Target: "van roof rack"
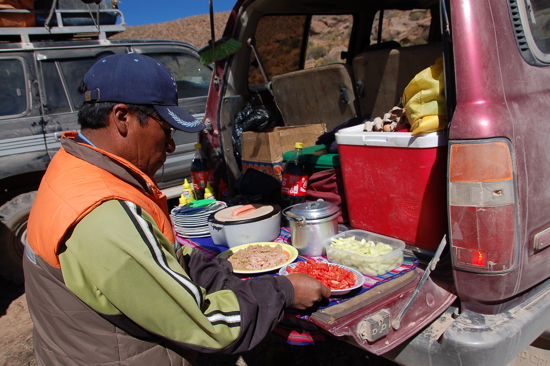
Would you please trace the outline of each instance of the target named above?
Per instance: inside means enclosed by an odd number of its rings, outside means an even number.
[[[44,24],[39,26],[24,27],[0,27],[0,41],[7,40],[13,42],[17,42],[29,44],[33,41],[37,40],[52,39],[82,38],[83,37],[105,40],[110,36],[125,30],[125,23],[123,13],[118,9],[90,9],[86,3],[88,9],[56,9],[54,0],[51,10],[5,9],[0,9],[0,17],[6,13],[27,14],[35,14],[38,21],[39,17],[45,18]],[[120,17],[120,24],[115,24],[118,17]],[[106,18],[110,20],[106,23],[101,20]]]

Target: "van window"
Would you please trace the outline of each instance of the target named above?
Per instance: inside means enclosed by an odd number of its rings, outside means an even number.
[[[428,43],[428,39],[432,17],[429,9],[415,9],[411,10],[383,10],[382,25],[380,28],[380,10],[375,16],[371,33],[371,45],[378,43],[393,41],[397,41],[403,47],[418,45]]]
[[[21,60],[15,59],[0,59],[0,116],[15,115],[23,113],[27,110],[27,95],[25,79],[24,67]]]
[[[343,62],[340,55],[348,49],[353,21],[352,15],[316,15],[309,17],[305,15],[279,16],[264,16],[260,21],[256,30],[254,41],[262,64],[269,79],[277,75],[294,71],[304,68],[310,68],[333,63]],[[260,64],[252,51],[249,70],[249,85],[264,85],[266,81],[260,69]],[[304,34],[308,36],[304,41]],[[303,46],[306,40],[307,45]]]
[[[540,60],[544,62],[550,63],[550,1],[546,0],[522,0],[523,9],[521,18],[524,26],[530,36],[527,37],[530,47],[534,52],[536,57]]]
[[[147,53],[146,55],[155,59],[163,63],[172,73],[176,80],[178,94],[178,98],[187,98],[203,96],[207,96],[210,80],[212,75],[212,71],[209,67],[202,65],[196,57],[180,53]]]

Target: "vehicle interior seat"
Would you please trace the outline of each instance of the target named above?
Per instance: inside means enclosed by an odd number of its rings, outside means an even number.
[[[355,56],[352,62],[355,79],[363,84],[364,93],[359,98],[360,109],[363,113],[363,117],[368,118],[381,117],[399,103],[405,88],[416,74],[435,63],[436,59],[442,56],[442,42],[437,42],[428,44],[406,47],[377,49],[365,52]]]
[[[360,115],[356,97],[352,70],[350,65],[340,63],[320,66],[315,68],[295,71],[272,77],[272,89],[276,105],[280,111],[286,126],[291,126],[324,123],[328,132],[342,123]]]

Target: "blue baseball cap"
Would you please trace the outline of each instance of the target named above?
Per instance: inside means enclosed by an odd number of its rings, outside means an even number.
[[[202,130],[206,127],[191,115],[178,106],[177,87],[175,80],[168,68],[160,62],[150,57],[134,53],[118,54],[110,55],[96,62],[84,76],[84,81],[87,91],[82,94],[83,102],[111,102],[144,105],[152,105],[160,117],[176,129],[188,132],[197,132]]]

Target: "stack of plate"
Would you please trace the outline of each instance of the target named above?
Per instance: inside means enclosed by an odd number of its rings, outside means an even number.
[[[227,203],[220,201],[216,201],[204,206],[193,207],[193,203],[176,207],[171,212],[171,217],[176,233],[180,236],[186,238],[197,238],[210,236],[210,233],[208,225],[208,219],[211,214],[227,207]]]

